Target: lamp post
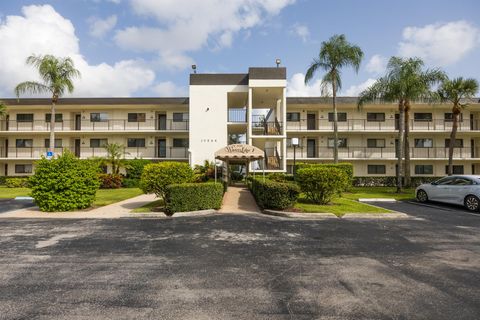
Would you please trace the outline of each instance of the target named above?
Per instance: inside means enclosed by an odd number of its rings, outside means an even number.
[[[295,181],[296,175],[296,148],[299,144],[299,139],[297,138],[292,138],[291,141],[293,148],[294,152],[293,167],[293,175]]]

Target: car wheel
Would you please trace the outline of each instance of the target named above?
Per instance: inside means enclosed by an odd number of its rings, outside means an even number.
[[[417,199],[418,201],[423,203],[428,201],[428,197],[427,193],[423,190],[419,190],[417,193]]]
[[[467,209],[471,211],[479,211],[480,207],[480,199],[477,197],[473,195],[470,195],[466,197],[464,201],[464,204]]]

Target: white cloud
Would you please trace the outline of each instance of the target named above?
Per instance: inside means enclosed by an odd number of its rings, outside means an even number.
[[[157,21],[159,26],[150,27],[144,26],[132,26],[117,32],[115,38],[117,44],[122,48],[136,51],[157,52],[164,65],[172,66],[168,60],[177,55],[182,56],[180,60],[175,61],[173,68],[186,68],[192,61],[188,54],[207,46],[215,50],[231,46],[236,33],[260,25],[268,18],[278,14],[284,8],[296,0],[260,0],[238,1],[210,0],[130,0],[132,8],[137,14],[149,17],[154,17]]]
[[[88,23],[90,24],[89,29],[89,33],[94,37],[98,38],[102,38],[103,37],[115,27],[117,22],[117,17],[115,14],[104,19],[101,19],[96,17],[92,17],[88,19]]]
[[[378,54],[372,56],[366,66],[366,71],[373,74],[380,74],[384,72],[386,68],[387,64],[387,58],[384,57]]]
[[[309,84],[305,85],[304,80],[306,76],[302,73],[296,73],[288,80],[287,87],[287,96],[298,97],[322,96],[321,83],[320,79],[315,80]]]
[[[299,37],[303,42],[307,42],[308,39],[310,35],[310,33],[309,29],[306,25],[300,24],[297,23],[292,26],[290,32],[291,33]]]
[[[407,57],[411,57],[415,56],[420,57],[430,62],[443,66],[452,64],[460,60],[480,43],[480,30],[476,27],[468,22],[462,20],[453,22],[432,24],[421,27],[408,27],[403,30],[403,40],[399,45],[399,55]]]
[[[187,88],[183,87],[179,87],[171,81],[164,81],[166,82],[161,82],[154,86],[153,89],[154,93],[162,97],[179,97],[177,96],[183,97],[188,95],[188,91]]]
[[[75,96],[130,96],[136,91],[147,87],[154,81],[155,75],[153,71],[143,65],[141,61],[132,60],[120,61],[112,65],[105,63],[90,65],[80,52],[79,41],[75,34],[75,29],[70,20],[64,18],[49,5],[31,5],[22,8],[23,16],[8,16],[0,24],[0,42],[2,46],[0,53],[0,94],[4,96],[12,96],[14,87],[17,83],[28,80],[35,80],[38,76],[34,68],[25,64],[26,57],[32,54],[51,54],[57,56],[70,56],[74,61],[76,67],[82,72],[82,78],[75,81]]]
[[[358,96],[361,92],[369,87],[375,83],[377,81],[374,79],[370,78],[365,81],[357,85],[353,85],[348,88],[343,95],[343,92],[342,95],[344,96],[353,97]]]

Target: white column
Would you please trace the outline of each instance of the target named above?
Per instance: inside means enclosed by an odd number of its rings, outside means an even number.
[[[252,118],[253,98],[253,89],[249,87],[248,92],[248,96],[247,117],[247,135],[246,140],[247,144],[252,145]],[[248,162],[248,171],[252,171],[252,162]]]
[[[286,133],[286,115],[287,111],[286,92],[286,87],[283,88],[282,107],[282,116],[280,121],[282,122],[283,132],[283,136],[282,143],[283,141],[282,154],[283,166],[283,170],[286,171],[287,163],[287,159],[286,154],[287,156],[286,149],[287,143],[286,138],[287,134]]]

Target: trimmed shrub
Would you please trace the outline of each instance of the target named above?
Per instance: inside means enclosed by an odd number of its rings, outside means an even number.
[[[330,202],[334,196],[340,196],[343,190],[345,190],[348,185],[349,179],[346,173],[342,169],[333,167],[321,166],[313,166],[309,167],[305,167],[297,170],[297,181],[302,191],[308,199],[315,203],[322,204],[326,204]]]
[[[277,209],[281,210],[292,207],[298,198],[300,193],[300,189],[298,185],[292,182],[279,182],[268,179],[263,180],[263,178],[255,178],[249,177],[247,180],[247,184],[252,192],[260,208],[265,209]]]
[[[138,188],[140,185],[140,181],[139,179],[123,178],[122,181],[122,187],[127,188]]]
[[[0,176],[0,185],[5,185],[6,183],[6,181],[7,177],[5,176]]]
[[[297,173],[299,169],[313,167],[314,167],[337,168],[343,170],[347,176],[348,180],[348,181],[344,191],[348,190],[349,187],[353,185],[354,179],[354,174],[353,165],[350,163],[336,163],[338,164],[330,163],[319,163],[321,164],[315,163],[302,163],[297,166]]]
[[[99,186],[99,181],[97,175],[97,169],[89,162],[82,161],[78,159],[70,152],[66,152],[57,158],[49,160],[43,158],[37,162],[35,173],[30,179],[32,190],[31,194],[41,211],[68,211],[90,207],[94,200]]]
[[[133,159],[129,160],[125,160],[126,179],[134,179],[140,181],[143,170],[145,166],[152,163],[150,160],[142,159]]]
[[[100,181],[100,188],[103,189],[117,189],[122,187],[122,182],[123,178],[121,175],[115,174],[105,174],[101,173],[103,174],[98,174],[98,177]]]
[[[144,167],[141,179],[140,186],[145,193],[155,193],[159,198],[165,199],[166,187],[171,184],[188,183],[194,181],[194,173],[188,163],[176,162],[165,162],[148,164]]]
[[[397,181],[396,176],[390,176],[380,177],[355,177],[354,179],[353,186],[360,187],[396,187]],[[416,176],[411,178],[411,187],[416,187],[424,183],[430,183],[439,179],[443,177],[430,177],[432,176],[426,177]]]
[[[5,180],[5,186],[9,188],[26,188],[30,186],[28,177],[7,177]]]
[[[190,211],[210,209],[218,209],[221,207],[223,196],[223,187],[222,183],[214,183],[208,182],[206,183],[192,183],[172,184],[167,186],[165,190],[165,210],[167,214],[172,215],[176,212]]]

